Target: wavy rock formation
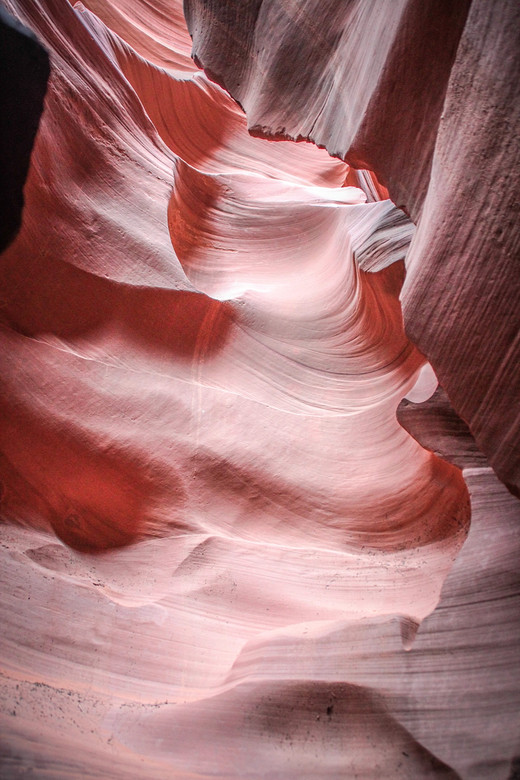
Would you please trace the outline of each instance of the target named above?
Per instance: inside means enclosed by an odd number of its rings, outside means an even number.
[[[520,378],[519,249],[518,224],[520,196],[518,174],[520,159],[515,130],[520,120],[520,10],[516,0],[442,0],[399,0],[385,5],[369,0],[284,3],[279,0],[248,0],[240,4],[209,0],[185,0],[195,59],[244,106],[251,132],[263,136],[311,140],[352,165],[373,170],[396,204],[406,209],[419,226],[407,258],[407,275],[402,297],[406,331],[433,366],[456,411],[466,420],[477,442],[500,478],[517,494],[520,490]]]
[[[2,256],[1,506],[2,510],[1,766],[5,776],[186,778],[335,777],[507,777],[517,745],[518,657],[517,502],[497,481],[465,430],[436,439],[438,423],[453,414],[436,392],[438,378],[404,331],[399,298],[415,237],[411,221],[388,200],[378,174],[355,169],[311,144],[264,140],[250,135],[242,109],[189,60],[191,42],[178,5],[160,0],[94,0],[73,6],[61,0],[2,0],[7,10],[36,33],[51,55],[49,88],[27,180],[21,232]]]

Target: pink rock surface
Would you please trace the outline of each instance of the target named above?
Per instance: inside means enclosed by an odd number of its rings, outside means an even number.
[[[217,0],[186,0],[186,10],[196,58],[213,78],[225,86],[246,110],[250,131],[266,137],[308,138],[354,166],[373,170],[396,204],[405,208],[419,226],[407,259],[407,277],[402,296],[406,332],[432,364],[456,411],[463,417],[498,475],[517,495],[520,490],[520,396],[519,307],[520,291],[518,222],[520,195],[518,180],[519,155],[516,130],[520,119],[520,11],[516,0],[431,1],[399,0],[384,5],[368,0],[285,3],[275,0],[249,0],[235,7]]]
[[[396,409],[405,395],[418,402],[435,390],[435,376],[404,332],[399,298],[413,226],[384,196],[384,187],[368,172],[357,173],[316,146],[254,139],[237,104],[190,63],[188,35],[177,5],[94,1],[73,7],[61,0],[10,0],[4,4],[37,34],[51,53],[51,83],[29,173],[22,231],[1,258],[2,302],[1,480],[2,524],[2,770],[6,776],[118,777],[507,777],[517,740],[517,606],[515,501],[498,483],[484,460],[462,471],[418,444],[427,427],[423,421],[408,432],[396,422]]]

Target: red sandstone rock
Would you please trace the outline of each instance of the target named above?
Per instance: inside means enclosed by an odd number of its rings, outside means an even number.
[[[312,145],[252,139],[238,106],[187,60],[187,31],[181,27],[178,5],[169,16],[163,3],[89,1],[90,11],[53,0],[13,0],[6,5],[43,40],[51,52],[52,80],[27,182],[23,230],[2,258],[2,511],[3,577],[2,626],[2,770],[9,777],[35,769],[55,777],[339,777],[507,777],[516,742],[517,662],[516,502],[495,480],[484,460],[466,468],[474,518],[468,541],[468,492],[460,470],[421,447],[397,422],[394,414],[403,396],[423,400],[435,387],[423,357],[404,334],[399,298],[413,225],[387,200],[377,178],[353,170]],[[408,427],[420,441],[427,424]]]
[[[197,61],[242,104],[247,114],[250,131],[265,137],[308,138],[356,167],[371,169],[388,189],[391,199],[409,212],[419,228],[407,261],[407,280],[402,294],[406,332],[429,359],[457,412],[466,420],[478,444],[498,474],[514,493],[520,491],[520,375],[519,366],[520,292],[518,221],[520,196],[518,185],[519,150],[515,131],[520,119],[520,13],[516,0],[423,2],[404,0],[384,5],[366,0],[344,3],[309,0],[293,5],[274,0],[245,2],[236,6],[215,0],[186,0],[187,17]]]

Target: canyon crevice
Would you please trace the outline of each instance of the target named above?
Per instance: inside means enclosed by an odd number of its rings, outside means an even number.
[[[132,778],[515,778],[519,766],[520,700],[519,464],[518,147],[512,130],[519,117],[518,10],[513,2],[322,2],[186,0],[184,15],[178,0],[88,0],[0,0],[7,36],[18,35],[12,67],[20,82],[20,111],[16,110],[16,80],[6,80],[4,155],[24,129],[5,184],[5,248],[0,257],[2,594],[1,776]]]

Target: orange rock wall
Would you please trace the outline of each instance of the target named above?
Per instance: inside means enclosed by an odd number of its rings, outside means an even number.
[[[0,455],[2,525],[1,766],[4,776],[181,778],[510,777],[518,736],[518,502],[501,485],[440,389],[430,364],[405,332],[400,297],[407,318],[423,266],[418,253],[428,225],[443,117],[423,131],[415,114],[405,121],[420,162],[396,147],[393,170],[422,206],[416,227],[386,196],[395,181],[366,156],[361,171],[309,143],[255,138],[239,105],[190,60],[191,41],[178,3],[94,0],[73,6],[63,0],[1,0],[6,9],[34,32],[50,53],[51,76],[27,180],[21,231],[0,259],[2,353]],[[426,117],[445,104],[474,6],[442,4],[441,10],[402,3],[388,17],[367,3],[315,6],[319,26],[306,6],[217,6],[186,5],[198,60],[215,50],[244,87],[242,106],[277,110],[277,99],[305,123],[330,88],[309,53],[319,50],[332,83],[349,61],[365,68],[354,119],[368,138],[391,139],[378,133],[377,95],[390,99],[393,74],[405,69],[411,92],[430,78]],[[325,104],[316,125],[335,133],[348,106],[347,82],[341,103]],[[234,29],[261,42],[261,58],[249,60],[253,45],[224,48]],[[405,55],[416,28],[429,43],[421,60]],[[443,81],[431,74],[427,63],[440,38]],[[352,44],[370,31],[373,60]],[[431,358],[451,399],[451,388],[433,351]],[[435,320],[441,344],[444,324]]]

